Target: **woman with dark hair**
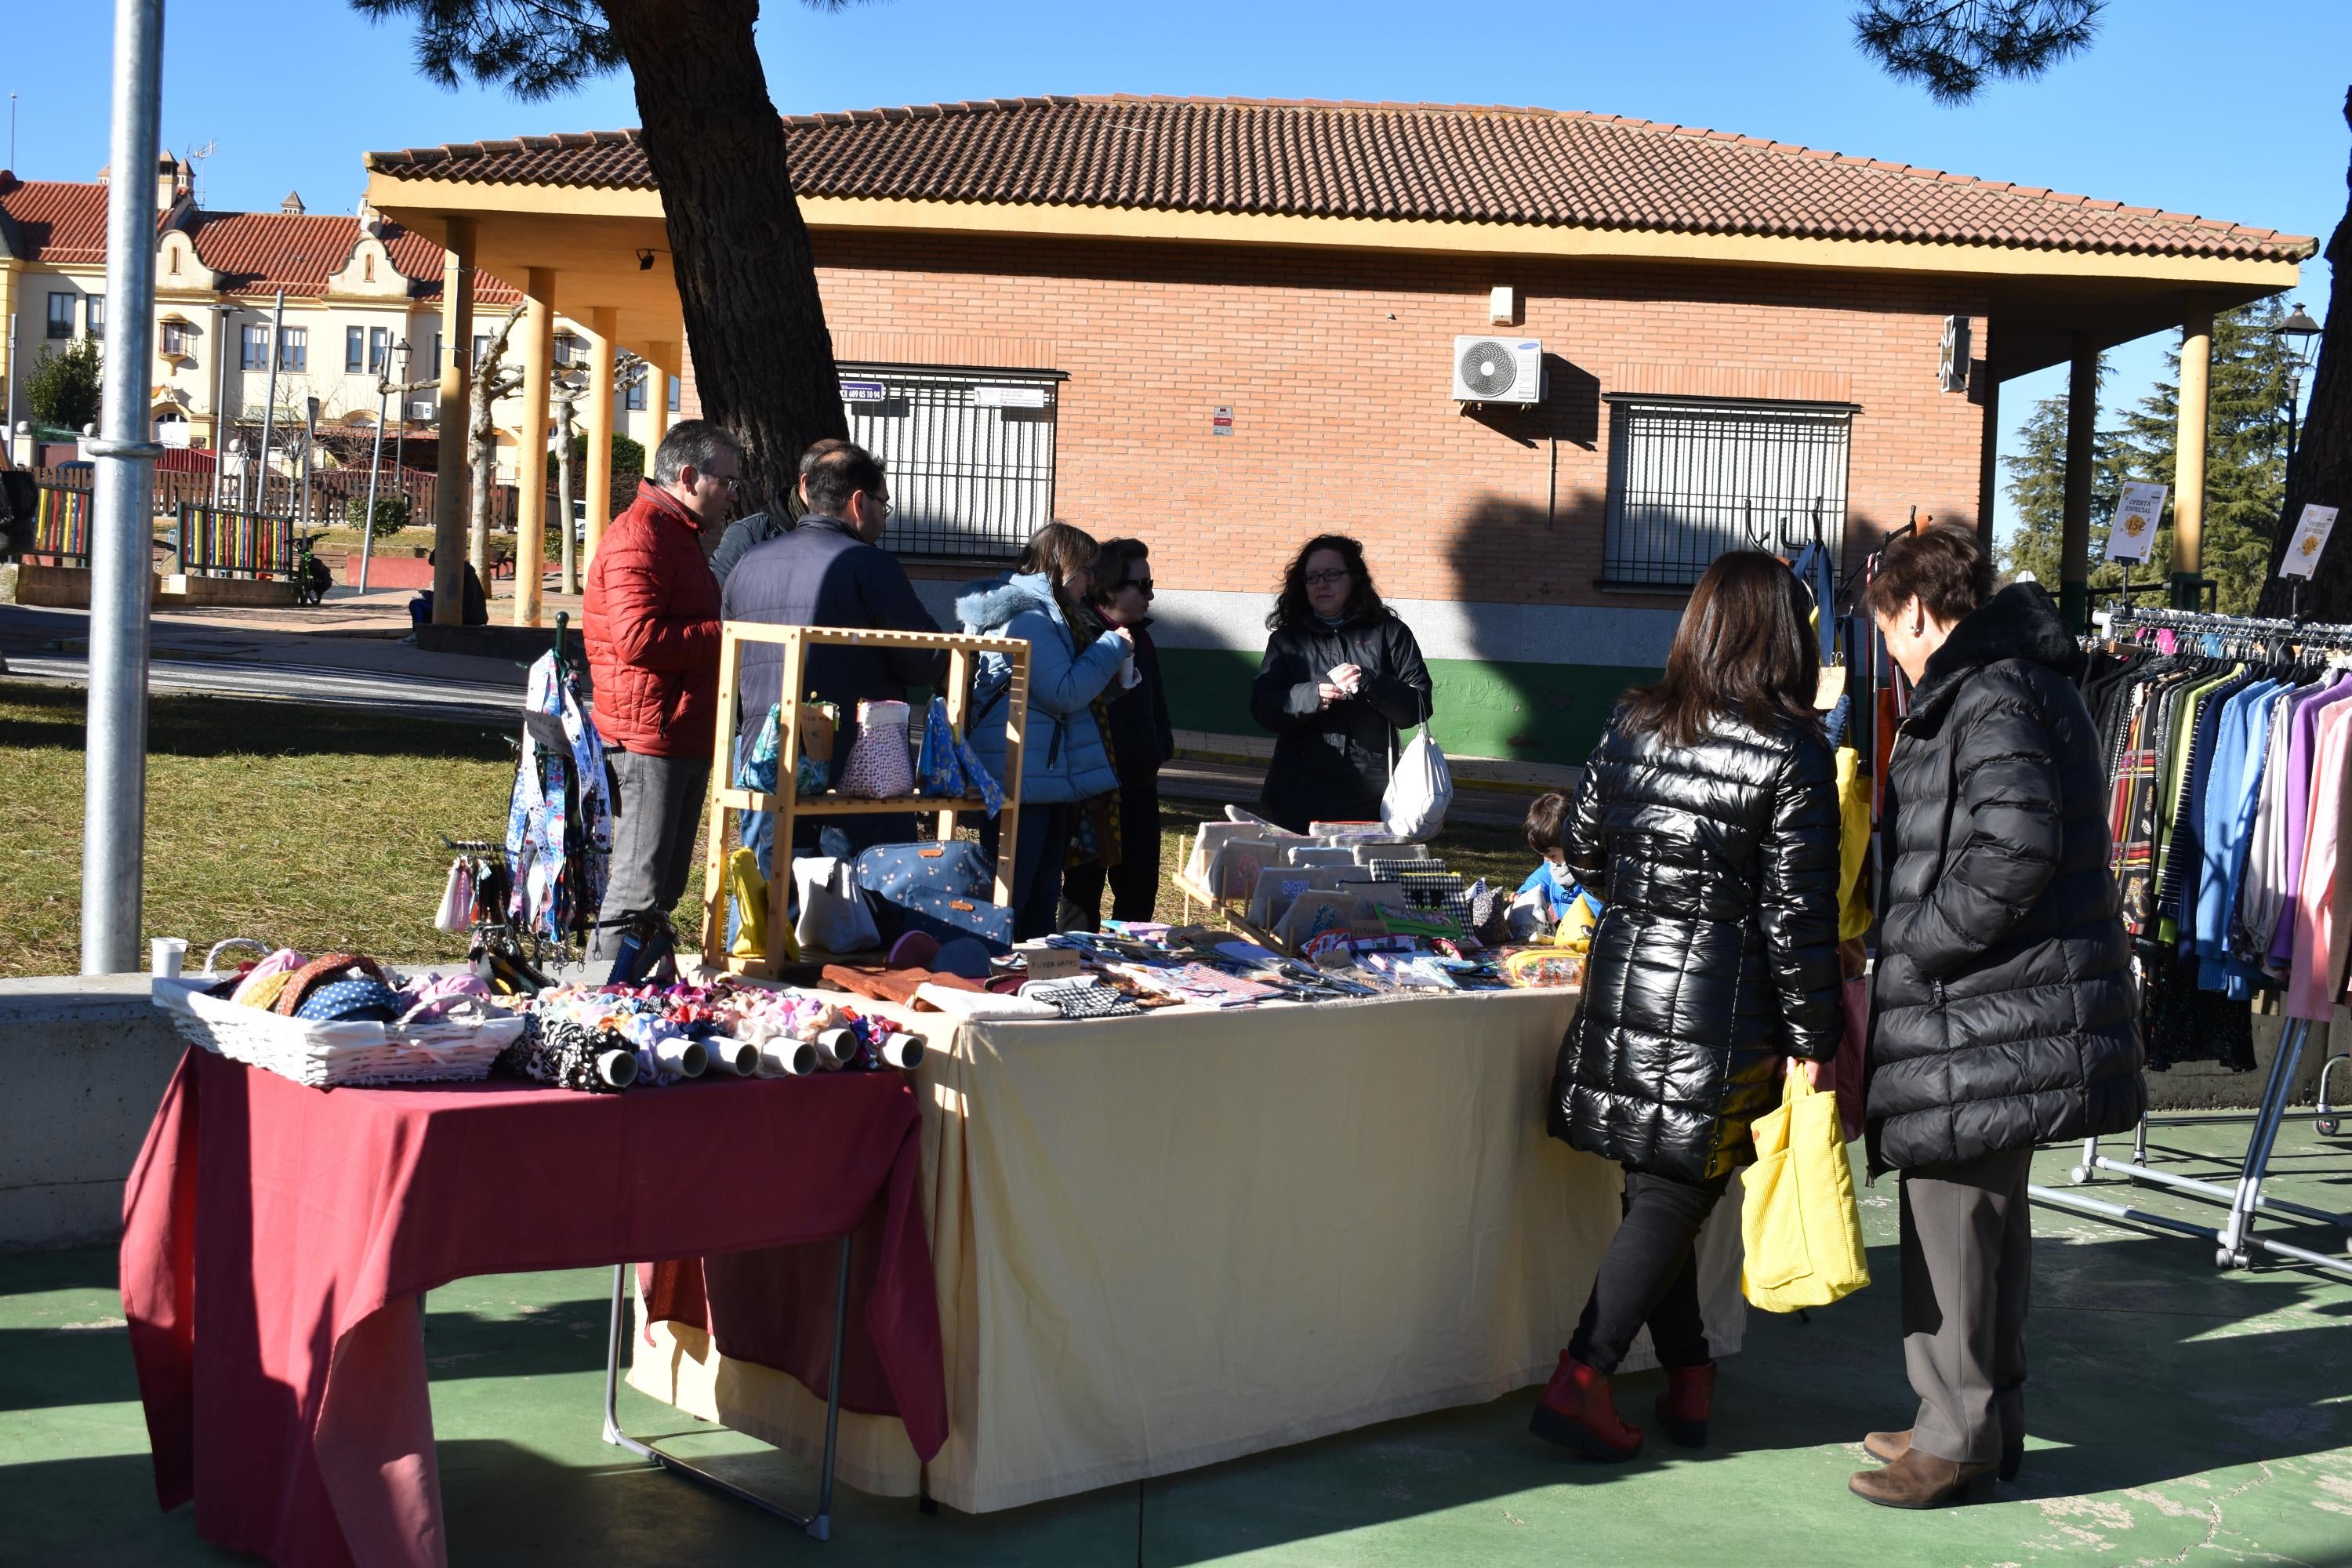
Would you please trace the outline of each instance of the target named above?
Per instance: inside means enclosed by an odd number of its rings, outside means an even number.
[[[1276,606],[1265,622],[1272,635],[1251,691],[1253,718],[1277,737],[1258,804],[1261,814],[1282,827],[1304,832],[1312,821],[1379,820],[1401,729],[1426,724],[1433,714],[1432,682],[1411,629],[1381,602],[1357,540],[1336,533],[1310,538],[1288,564]]]
[[[1705,1443],[1715,1370],[1700,1314],[1694,1241],[1737,1167],[1752,1158],[1750,1122],[1780,1103],[1785,1058],[1831,1060],[1842,1037],[1837,942],[1840,826],[1833,753],[1812,710],[1820,664],[1802,585],[1774,556],[1742,551],[1718,558],[1696,584],[1659,683],[1629,695],[1589,759],[1565,835],[1566,858],[1578,880],[1604,901],[1591,941],[1581,1007],[1563,1043],[1547,1115],[1552,1135],[1624,1167],[1623,1220],[1601,1262],[1580,1323],[1530,1420],[1537,1435],[1600,1460],[1631,1458],[1644,1436],[1616,1415],[1609,1381],[1644,1323],[1668,1381],[1655,1415],[1678,1445]]]
[[[1053,521],[1032,536],[1011,574],[958,599],[955,609],[966,634],[1022,638],[1029,643],[1027,723],[1023,753],[1014,887],[1014,935],[1024,941],[1054,931],[1076,805],[1118,787],[1091,706],[1119,674],[1132,644],[1124,627],[1105,628],[1087,605],[1098,546],[1092,537],[1070,525]],[[981,656],[974,713],[967,727],[972,748],[1001,781],[1003,776],[1008,669],[1002,655]],[[983,850],[992,858],[997,849],[998,823],[991,818],[980,829]]]
[[[2023,1454],[2024,1327],[2032,1255],[2027,1184],[2035,1144],[2126,1132],[2146,1109],[2137,997],[2112,870],[2105,767],[2095,724],[2075,682],[2084,655],[2047,592],[2027,582],[1991,593],[1991,566],[1974,530],[1942,524],[1892,542],[1864,598],[1894,659],[1913,683],[1911,708],[1895,740],[1885,814],[1891,853],[1874,977],[1865,1123],[1870,1172],[1900,1171],[1901,1310],[1906,1372],[1920,1401],[1911,1430],[1867,1434],[1864,1448],[1886,1466],[1853,1476],[1851,1489],[1873,1503],[1913,1509],[1980,1496],[2018,1471]]]
[[[1137,538],[1115,538],[1103,542],[1093,570],[1089,606],[1107,625],[1122,628],[1132,640],[1134,685],[1114,687],[1100,700],[1114,768],[1119,780],[1115,813],[1104,808],[1097,832],[1116,839],[1116,850],[1107,856],[1099,840],[1093,857],[1070,865],[1064,877],[1064,896],[1068,929],[1097,929],[1100,924],[1102,895],[1107,882],[1112,896],[1112,919],[1150,921],[1157,906],[1161,857],[1161,820],[1158,792],[1159,773],[1174,753],[1173,734],[1155,645],[1147,631],[1154,590],[1147,544]]]

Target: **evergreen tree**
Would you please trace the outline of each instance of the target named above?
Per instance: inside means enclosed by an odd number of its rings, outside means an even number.
[[[2028,571],[2056,597],[2062,580],[2062,553],[2066,442],[2071,396],[2063,393],[2040,402],[2021,431],[2025,449],[2003,461],[2010,473],[2008,492],[2020,515],[2022,526],[2004,543],[2000,565],[2011,577]],[[2106,530],[2116,511],[2122,481],[2133,477],[2124,440],[2116,431],[2095,431],[2090,510],[2092,569],[2089,581],[2094,604],[2125,585],[2122,567],[2103,561]],[[2148,565],[2135,564],[2131,574],[2137,583],[2154,582],[2169,570],[2169,539],[2160,532]],[[2103,384],[2109,368],[2102,355],[2096,374]]]
[[[101,406],[102,363],[97,341],[86,338],[71,343],[62,351],[44,347],[26,380],[27,400],[35,422],[56,428],[77,431],[98,422]]]
[[[2274,330],[2286,312],[2281,300],[2273,298],[2216,315],[2210,356],[2204,526],[2200,569],[2217,585],[2219,608],[2227,613],[2250,613],[2262,591],[2284,486],[2284,445],[2292,381],[2284,350]],[[2170,379],[2160,384],[2123,421],[2132,477],[2177,486],[2179,353],[2177,348],[2166,354]],[[2160,547],[2168,553],[2172,529],[2168,514]]]

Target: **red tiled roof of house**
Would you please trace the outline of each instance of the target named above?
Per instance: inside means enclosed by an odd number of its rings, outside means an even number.
[[[299,295],[324,294],[330,277],[346,266],[361,236],[361,219],[355,216],[198,211],[191,215],[188,228],[200,261],[220,275],[225,290],[243,294],[268,293],[281,288]],[[388,223],[382,233],[394,269],[419,287],[410,290],[417,298],[438,299],[446,252],[427,237]],[[520,297],[514,289],[477,269],[477,298],[486,303],[509,303]]]
[[[1706,130],[1605,115],[1535,109],[1114,96],[1004,99],[784,118],[796,187],[804,195],[1581,226],[1599,228],[1961,244],[2107,253],[2295,260],[2316,250],[2310,237]],[[635,130],[465,143],[367,155],[370,169],[399,177],[644,190],[655,184]]]
[[[107,226],[107,186],[98,182],[23,181],[5,171],[0,171],[0,207],[16,231],[20,260],[56,263],[88,263],[104,260]]]

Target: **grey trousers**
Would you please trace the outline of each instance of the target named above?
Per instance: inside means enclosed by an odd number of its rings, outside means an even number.
[[[1961,1463],[1993,1462],[2006,1445],[2021,1444],[2024,1435],[2025,1328],[2032,1262],[2029,1184],[2032,1149],[2003,1151],[1953,1163],[1906,1170],[1900,1183],[1901,1306],[1906,1373],[1921,1402],[1913,1430],[1913,1447],[1932,1456]]]
[[[613,846],[597,929],[592,932],[587,950],[590,960],[605,961],[616,955],[625,923],[634,916],[672,910],[686,889],[710,768],[710,758],[664,757],[607,750],[606,764],[613,805]]]

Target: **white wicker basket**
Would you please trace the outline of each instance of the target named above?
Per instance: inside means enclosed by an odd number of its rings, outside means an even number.
[[[411,1028],[369,1021],[326,1023],[304,1021],[202,994],[220,975],[154,980],[152,998],[191,1044],[314,1088],[478,1079],[485,1078],[498,1054],[519,1037],[525,1022],[520,1015],[480,1022],[436,1021]]]

